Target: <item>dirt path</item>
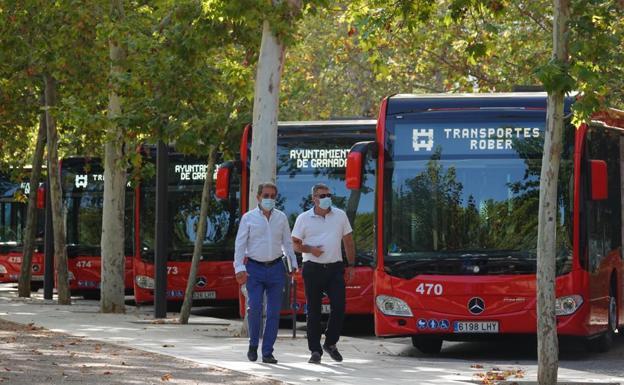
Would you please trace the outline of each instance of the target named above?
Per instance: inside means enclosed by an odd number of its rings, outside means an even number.
[[[282,384],[281,382],[273,381],[219,368],[203,366],[169,357],[53,332],[30,325],[20,325],[0,319],[0,383],[15,385],[64,384],[115,385],[126,384],[174,384],[179,385],[230,384]]]

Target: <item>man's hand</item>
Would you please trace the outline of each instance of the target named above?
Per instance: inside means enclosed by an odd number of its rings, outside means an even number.
[[[292,278],[299,270],[300,269],[295,269],[290,272],[288,272],[288,276]]]
[[[316,257],[320,257],[323,252],[322,246],[309,246],[310,253],[314,255]]]
[[[345,279],[347,283],[349,283],[353,281],[355,277],[355,268],[351,266],[345,268]]]
[[[235,278],[236,276],[236,281],[241,285],[246,283],[247,282],[247,278],[248,276],[246,271],[242,271],[238,273],[236,273]]]

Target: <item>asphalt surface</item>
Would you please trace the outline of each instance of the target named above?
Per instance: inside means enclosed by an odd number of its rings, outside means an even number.
[[[446,360],[451,359],[472,360],[476,363],[482,362],[517,363],[537,360],[537,343],[535,339],[524,336],[517,338],[504,338],[499,340],[466,342],[445,341],[440,354],[434,357],[422,353],[412,346],[411,338],[391,338],[386,341],[403,344],[404,348],[400,355],[431,360],[436,357]],[[588,352],[583,341],[576,339],[563,339],[560,343],[560,367],[619,377],[624,377],[624,336],[618,335],[611,350],[605,353]],[[374,335],[373,317],[363,316],[348,316],[345,321],[343,335],[367,339],[378,339]],[[238,319],[237,309],[231,308],[214,308],[206,307],[193,309],[193,314],[199,316],[214,317],[232,319]],[[290,329],[292,324],[289,320],[282,320],[279,328]],[[305,320],[298,323],[298,333],[305,334]]]

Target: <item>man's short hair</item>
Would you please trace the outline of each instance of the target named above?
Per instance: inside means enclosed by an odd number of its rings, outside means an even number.
[[[261,195],[263,189],[267,187],[270,188],[274,189],[274,190],[277,195],[278,191],[277,185],[271,182],[265,182],[258,185],[257,194],[257,195]]]
[[[330,190],[330,187],[327,185],[323,183],[318,183],[314,185],[311,190],[311,195],[314,196],[315,196],[318,190]]]

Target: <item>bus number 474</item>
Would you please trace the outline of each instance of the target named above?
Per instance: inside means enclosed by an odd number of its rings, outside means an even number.
[[[77,261],[76,263],[76,267],[79,268],[91,268],[92,266],[91,261]]]
[[[425,283],[421,283],[417,286],[416,291],[416,293],[418,293],[422,295],[434,295],[439,296],[443,294],[443,286],[440,284]]]

